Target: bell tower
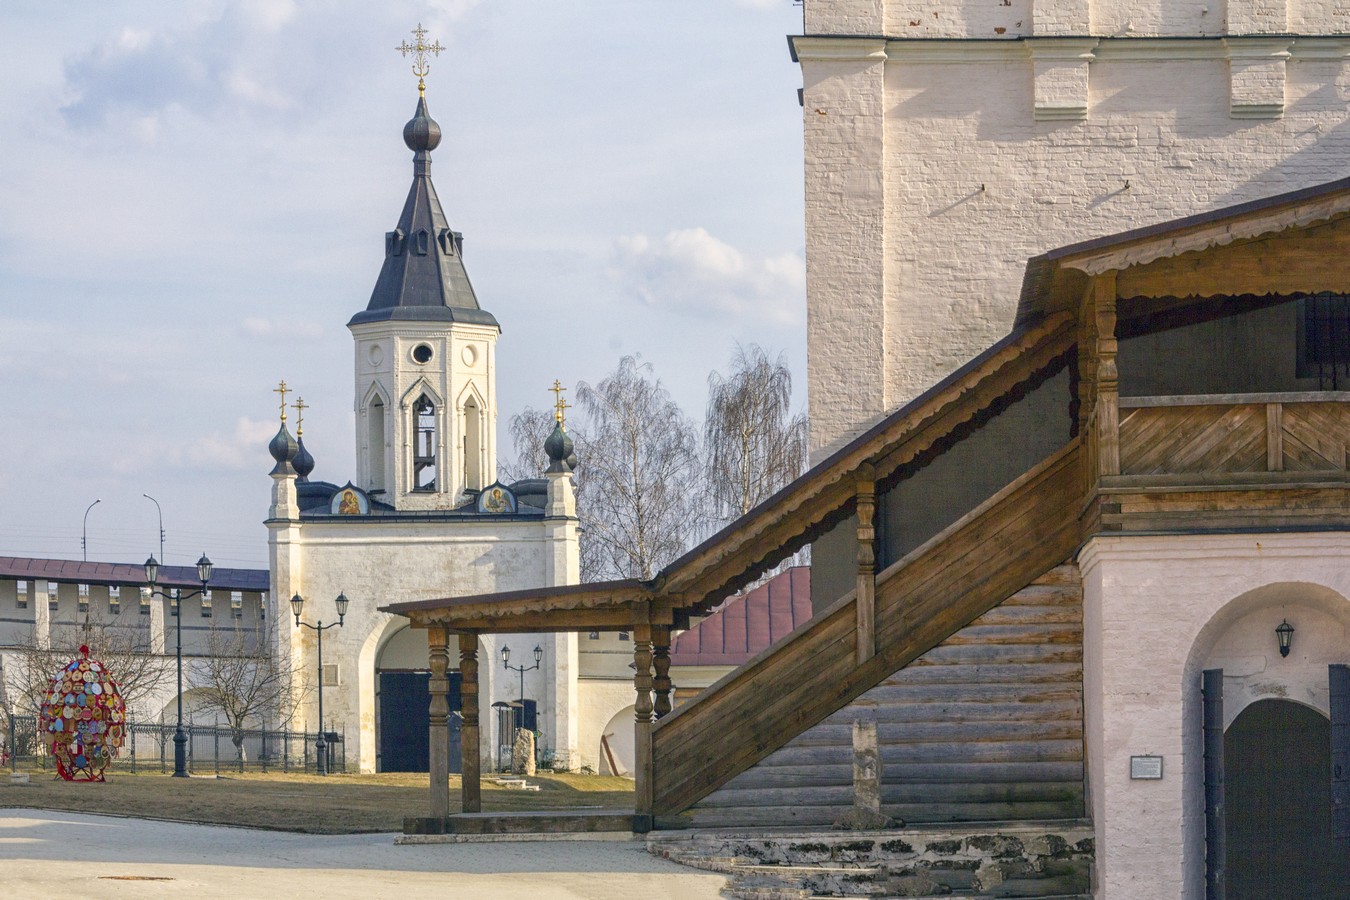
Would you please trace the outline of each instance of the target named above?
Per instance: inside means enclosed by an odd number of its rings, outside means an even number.
[[[399,48],[416,56],[414,71],[419,77],[419,98],[415,113],[402,132],[405,143],[413,152],[413,182],[395,229],[385,235],[385,259],[367,307],[347,322],[355,341],[355,399],[358,484],[376,499],[406,510],[451,509],[495,480],[495,342],[501,331],[495,317],[480,307],[462,261],[463,235],[450,228],[430,177],[431,153],[441,141],[441,128],[429,115],[422,78],[428,70],[424,54],[440,52],[439,44],[426,45],[419,27],[416,44]]]

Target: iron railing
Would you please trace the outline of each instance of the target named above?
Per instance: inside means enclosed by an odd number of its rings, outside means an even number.
[[[317,771],[314,745],[318,734],[280,729],[249,729],[238,733],[239,745],[235,744],[236,733],[222,726],[186,725],[188,770],[197,774],[249,771],[311,773]],[[173,770],[175,725],[154,723],[129,723],[125,743],[108,771],[132,773],[156,772],[167,774]],[[32,716],[9,716],[5,750],[11,770],[55,770],[55,766],[40,738],[38,719]],[[329,772],[346,773],[345,727],[326,733]]]

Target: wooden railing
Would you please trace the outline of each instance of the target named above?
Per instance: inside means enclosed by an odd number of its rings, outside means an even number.
[[[1350,392],[1295,393],[1143,397],[1119,399],[1119,475],[1126,476],[1232,475],[1283,472],[1345,472],[1350,434]]]
[[[1077,510],[1083,482],[1081,445],[1075,440],[875,578],[875,655],[859,654],[856,594],[849,594],[797,632],[723,679],[698,698],[660,721],[652,733],[653,813],[658,817],[676,815],[806,729],[814,725],[1068,558],[1079,543]]]

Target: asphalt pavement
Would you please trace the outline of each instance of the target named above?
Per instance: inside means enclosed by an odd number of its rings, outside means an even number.
[[[0,896],[6,899],[87,896],[106,898],[284,898],[288,900],[342,898],[483,898],[493,900],[680,898],[717,898],[726,881],[722,876],[681,866],[648,855],[640,841],[553,841],[395,846],[393,834],[313,835],[37,810],[0,808]]]

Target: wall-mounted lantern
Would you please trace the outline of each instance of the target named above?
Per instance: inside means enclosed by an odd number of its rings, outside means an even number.
[[[1285,619],[1275,630],[1277,637],[1280,653],[1282,657],[1288,657],[1291,648],[1292,636],[1295,630],[1293,626]]]

